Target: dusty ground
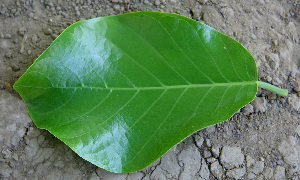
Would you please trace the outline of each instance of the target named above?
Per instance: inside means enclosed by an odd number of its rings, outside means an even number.
[[[50,0],[20,0],[16,1],[0,0],[0,174],[0,179],[100,179],[165,179],[300,179],[300,83],[300,38],[299,33],[300,13],[298,0],[252,0],[188,0],[184,1],[170,0],[113,0],[109,1],[97,0],[78,0],[74,1]],[[256,99],[227,121],[200,131],[191,136],[171,150],[151,166],[140,172],[129,174],[116,174],[110,173],[83,160],[47,131],[37,129],[32,122],[21,99],[11,88],[14,83],[62,31],[72,23],[81,20],[101,16],[121,14],[128,11],[132,11],[151,10],[177,13],[205,23],[222,32],[238,40],[251,52],[257,61],[260,80],[266,81],[289,90],[289,97],[280,97],[264,90],[258,92]]]

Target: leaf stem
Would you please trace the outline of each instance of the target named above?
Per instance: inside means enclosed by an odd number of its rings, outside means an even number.
[[[286,89],[282,89],[268,83],[263,82],[259,81],[257,81],[257,83],[258,87],[263,88],[270,91],[275,93],[281,96],[287,96],[288,92],[288,90]]]

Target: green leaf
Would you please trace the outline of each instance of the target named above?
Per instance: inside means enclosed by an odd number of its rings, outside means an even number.
[[[255,61],[248,51],[235,40],[203,24],[182,16],[174,14],[154,12],[138,12],[128,14],[98,18],[77,22],[66,29],[34,63],[20,79],[15,83],[14,88],[20,94],[28,108],[29,113],[38,128],[46,129],[65,143],[81,157],[100,167],[113,172],[133,172],[143,169],[167,152],[171,148],[196,131],[211,125],[219,123],[229,118],[238,110],[253,100],[257,91],[257,83],[258,77]]]

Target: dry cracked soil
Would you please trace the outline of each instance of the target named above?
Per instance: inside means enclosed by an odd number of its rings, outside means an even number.
[[[125,179],[129,180],[168,179],[289,179],[300,180],[300,167],[300,73],[299,68],[300,62],[299,33],[300,13],[298,0],[188,0],[184,1],[172,0],[112,0],[108,1],[100,0],[0,0],[0,179]],[[207,24],[223,33],[232,37],[244,45],[256,59],[260,80],[265,81],[289,90],[289,97],[281,97],[264,90],[259,90],[256,99],[238,112],[226,122],[198,131],[176,146],[147,168],[139,172],[128,174],[114,174],[97,167],[82,159],[47,131],[36,128],[29,116],[25,106],[17,93],[11,87],[34,61],[66,27],[77,21],[102,16],[114,15],[142,10],[148,10],[177,13]]]

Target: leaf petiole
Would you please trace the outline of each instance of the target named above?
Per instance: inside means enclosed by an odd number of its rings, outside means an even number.
[[[259,87],[265,89],[266,89],[277,94],[281,96],[287,96],[288,92],[288,90],[286,89],[282,89],[268,83],[263,82],[259,81],[257,81],[258,88]]]

